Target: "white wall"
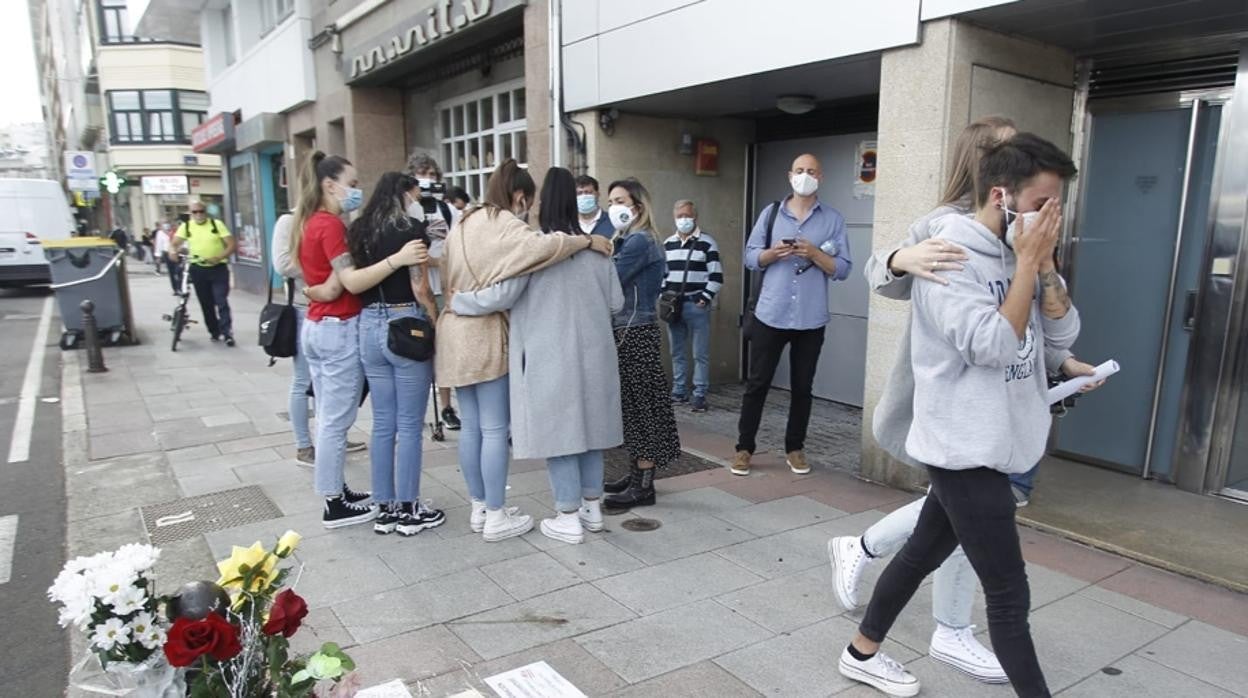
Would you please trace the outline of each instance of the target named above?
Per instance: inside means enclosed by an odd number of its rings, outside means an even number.
[[[233,65],[224,68],[224,60],[211,49],[207,50],[211,67],[209,82],[211,109],[213,113],[241,110],[245,119],[260,113],[282,113],[316,99],[316,85],[312,52],[306,46],[312,34],[310,17],[301,14],[297,8],[295,15],[285,21],[239,57]],[[209,32],[220,32],[220,27],[206,20],[211,14],[220,17],[220,13],[205,13],[205,46],[220,47],[220,36],[213,42],[207,41]]]
[[[761,5],[751,0],[579,0],[563,3],[564,85],[566,108],[570,111],[766,71],[913,44],[918,41],[920,0],[887,0],[872,2],[857,0],[777,0]]]

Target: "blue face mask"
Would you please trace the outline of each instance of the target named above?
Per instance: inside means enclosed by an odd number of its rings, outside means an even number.
[[[339,199],[341,208],[344,213],[349,213],[361,207],[363,203],[363,192],[361,188],[348,187],[344,187],[345,195]]]
[[[590,194],[581,194],[577,196],[577,207],[580,214],[588,215],[598,209],[597,196]]]

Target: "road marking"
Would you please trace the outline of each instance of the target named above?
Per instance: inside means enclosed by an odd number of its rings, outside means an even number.
[[[0,516],[0,584],[10,582],[18,521],[18,515]]]
[[[49,296],[45,300],[26,370],[8,456],[8,463],[26,462],[29,458],[30,446],[35,415],[36,401],[41,387],[42,367],[46,352],[46,345],[53,307],[53,297]]]

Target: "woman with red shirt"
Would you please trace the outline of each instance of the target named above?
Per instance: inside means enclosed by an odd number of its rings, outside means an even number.
[[[355,168],[344,158],[315,152],[305,165],[297,215],[291,237],[291,257],[298,260],[309,288],[304,290],[310,301],[306,322],[302,325],[300,346],[308,361],[317,402],[317,429],[315,455],[315,489],[324,498],[323,525],[329,529],[371,521],[377,514],[369,493],[349,490],[344,481],[346,435],[356,416],[363,382],[363,370],[359,354],[358,331],[362,301],[348,289],[374,287],[398,268],[427,262],[427,251],[423,243],[413,240],[395,253],[368,267],[355,269],[346,241],[346,227],[339,216],[359,208],[363,200]]]

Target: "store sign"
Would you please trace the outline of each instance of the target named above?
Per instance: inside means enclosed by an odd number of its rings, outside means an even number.
[[[511,8],[523,6],[525,0],[440,0],[431,6],[414,14],[390,32],[365,43],[348,53],[348,81],[361,78],[382,67],[415,54],[424,48],[492,16],[496,16]]]
[[[188,179],[184,176],[144,176],[141,181],[142,193],[156,195],[184,195],[189,194]]]
[[[64,156],[64,167],[70,191],[80,192],[85,191],[99,192],[99,183],[94,152],[88,151],[65,151]]]
[[[228,113],[220,113],[194,128],[192,132],[192,149],[196,152],[215,152],[233,138],[233,115]]]

